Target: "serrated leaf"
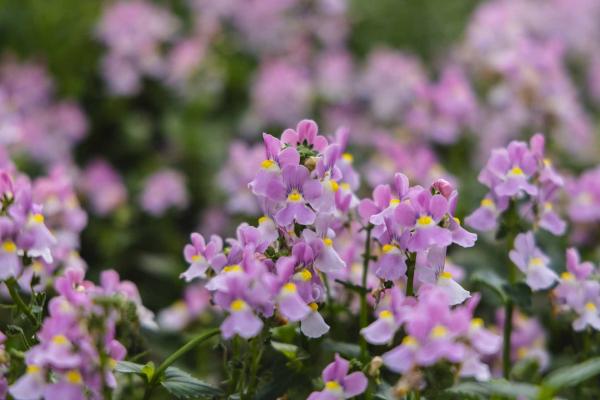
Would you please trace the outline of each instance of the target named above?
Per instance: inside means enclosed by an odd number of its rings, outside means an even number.
[[[223,396],[224,393],[219,389],[209,385],[208,384],[193,377],[189,374],[175,367],[168,367],[164,374],[164,377],[160,383],[168,391],[174,396],[181,399],[194,398],[202,397],[203,398],[209,398]]]
[[[144,365],[131,362],[127,361],[118,361],[115,368],[115,371],[120,373],[127,374],[134,374],[143,375],[145,374],[141,371],[144,366]]]
[[[575,365],[561,368],[549,374],[543,382],[543,386],[558,390],[562,388],[571,387],[578,385],[588,379],[600,374],[600,356]]]
[[[322,344],[322,346],[324,349],[333,353],[338,353],[343,356],[347,358],[358,358],[360,355],[360,349],[359,345],[351,343],[340,342],[329,339],[325,339]]]
[[[514,399],[519,398],[532,399],[536,399],[540,391],[538,387],[530,384],[515,382],[511,382],[503,380],[494,380],[496,381],[482,382],[464,382],[445,390],[446,393],[467,396],[472,396],[477,398],[486,399],[490,398],[490,396],[503,396]]]

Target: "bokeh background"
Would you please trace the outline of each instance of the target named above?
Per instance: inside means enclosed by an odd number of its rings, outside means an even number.
[[[232,235],[237,222],[254,222],[261,212],[245,188],[263,157],[259,143],[263,131],[277,135],[303,118],[313,118],[328,135],[343,125],[350,130],[350,149],[363,176],[360,193],[367,196],[374,185],[388,180],[395,171],[405,172],[416,183],[429,184],[434,176],[451,178],[461,190],[460,216],[476,208],[485,189],[475,179],[491,148],[544,130],[552,156],[569,175],[568,196],[560,202],[575,226],[564,239],[545,238],[552,258],[561,261],[566,243],[577,243],[587,257],[595,257],[600,204],[598,163],[597,130],[600,79],[600,2],[593,0],[509,1],[443,0],[183,0],[162,1],[0,0],[0,94],[12,85],[33,98],[21,104],[0,101],[0,140],[19,167],[36,177],[61,165],[78,183],[77,190],[89,218],[81,238],[80,252],[94,280],[102,269],[111,268],[138,284],[145,305],[168,321],[178,310],[188,314],[181,326],[191,330],[210,323],[203,312],[208,298],[192,295],[178,275],[187,268],[181,252],[192,231]],[[468,270],[481,268],[481,254],[486,253],[485,263],[494,264],[493,248],[484,237],[478,250],[452,255],[454,260]],[[182,340],[157,331],[146,336],[160,358]],[[58,116],[58,123],[36,125],[37,112]],[[211,368],[208,362],[194,363],[200,373]],[[584,206],[590,210],[584,217],[577,213]],[[159,314],[168,307],[171,314]]]

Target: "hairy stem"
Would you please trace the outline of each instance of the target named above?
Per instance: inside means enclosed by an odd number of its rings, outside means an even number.
[[[34,327],[38,328],[38,321],[30,309],[23,300],[19,294],[17,287],[18,286],[17,281],[12,277],[5,281],[7,288],[12,299],[15,303],[20,311],[24,313],[33,325]]]
[[[371,233],[374,225],[369,224],[366,228],[366,235],[365,248],[363,256],[362,286],[365,290],[361,293],[360,302],[359,329],[366,327],[368,323],[367,296],[367,285],[368,269],[371,256]],[[361,353],[361,358],[366,361],[368,357],[367,343],[363,336],[359,334],[359,338]]]

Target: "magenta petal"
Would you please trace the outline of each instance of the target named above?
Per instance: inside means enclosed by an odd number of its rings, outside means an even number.
[[[334,362],[330,363],[322,372],[322,377],[325,382],[329,381],[333,381],[340,382],[346,376],[349,369],[349,362],[336,354]]]
[[[355,372],[348,375],[343,379],[342,384],[346,398],[357,396],[365,391],[368,384],[368,381],[365,375],[361,372]]]

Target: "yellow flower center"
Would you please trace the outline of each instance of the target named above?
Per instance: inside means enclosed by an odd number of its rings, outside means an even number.
[[[418,345],[418,341],[412,336],[408,335],[409,336],[404,337],[401,343],[402,345],[410,347],[414,347]]]
[[[519,347],[517,350],[517,357],[520,359],[522,359],[526,357],[528,353],[528,349],[525,347]]]
[[[510,170],[509,174],[515,176],[519,176],[524,175],[524,173],[522,169],[520,167],[516,166]]]
[[[471,327],[474,328],[479,328],[483,327],[484,323],[483,319],[479,318],[473,318],[471,322]]]
[[[574,280],[574,275],[572,273],[568,272],[563,272],[561,275],[561,279],[563,280],[570,281]]]
[[[390,205],[392,206],[396,206],[401,203],[400,199],[394,198],[390,200]]]
[[[294,190],[288,195],[288,201],[294,202],[298,202],[302,200],[302,196],[298,191]]]
[[[390,244],[385,244],[382,248],[383,253],[387,254],[388,253],[392,252],[396,247],[394,245]]]
[[[69,344],[69,340],[63,335],[57,335],[52,338],[52,343],[53,343],[57,345],[64,345]]]
[[[258,221],[259,225],[270,221],[270,218],[267,216],[263,216],[258,219]]]
[[[543,160],[544,166],[549,167],[553,166],[552,165],[552,161],[550,159],[546,158]]]
[[[461,224],[461,220],[457,217],[453,217],[453,220],[459,225]]]
[[[452,279],[452,275],[451,273],[447,271],[443,271],[440,275],[440,278],[445,279]]]
[[[538,257],[533,257],[535,258],[531,258],[529,262],[529,266],[534,267],[544,266],[543,265],[544,263],[542,258]]]
[[[83,382],[81,374],[76,370],[71,370],[66,373],[65,376],[66,379],[69,383],[78,385],[82,383]]]
[[[338,382],[334,381],[327,381],[325,385],[326,390],[333,391],[337,391],[341,390],[341,386]]]
[[[109,358],[108,363],[109,368],[112,370],[114,370],[116,368],[117,364],[117,360],[116,360],[113,358]]]
[[[291,282],[289,282],[283,286],[282,291],[283,294],[293,294],[297,292],[297,289],[295,284]]]
[[[32,264],[32,268],[35,273],[40,274],[43,270],[43,266],[41,262],[36,260]]]
[[[353,162],[354,158],[352,154],[348,153],[344,153],[343,152],[342,157],[346,162],[351,163]]]
[[[8,241],[3,242],[2,247],[4,251],[8,253],[12,253],[16,252],[17,248],[16,244],[12,241],[8,240]]]
[[[328,238],[324,238],[323,241],[324,245],[328,247],[332,247],[333,243],[332,239]]]
[[[441,325],[437,325],[432,329],[431,334],[431,336],[436,339],[445,337],[447,335],[448,331],[446,327]]]
[[[300,271],[295,275],[299,278],[297,279],[299,279],[306,282],[311,280],[312,278],[312,274],[309,270],[305,269],[304,269]]]
[[[246,302],[240,299],[236,299],[230,304],[230,308],[232,312],[237,312],[245,310],[247,307],[247,306]]]
[[[393,314],[391,311],[387,310],[384,310],[379,313],[379,318],[386,319],[393,319]]]
[[[433,224],[433,219],[429,216],[427,215],[423,215],[418,218],[417,223],[418,226],[428,226],[432,224]]]
[[[544,205],[544,210],[547,211],[552,211],[553,207],[552,203],[548,202],[545,202]]]
[[[41,371],[40,367],[34,364],[32,364],[27,366],[27,373],[30,374],[35,374],[40,372]]]
[[[309,304],[309,306],[311,309],[311,310],[315,312],[318,311],[318,304],[314,302],[313,302]]]
[[[595,312],[597,309],[596,305],[594,303],[590,302],[588,302],[585,306],[586,310],[591,312]]]
[[[339,184],[334,180],[329,180],[331,190],[334,192],[337,192],[339,189]]]
[[[191,256],[192,262],[197,262],[201,261],[203,257],[200,255],[198,254]]]
[[[272,160],[268,159],[261,162],[261,167],[264,169],[268,169],[274,166],[275,164],[276,163]]]
[[[44,222],[44,217],[43,215],[39,213],[35,213],[30,216],[30,221],[33,223],[40,224]]]
[[[484,207],[491,208],[495,207],[495,204],[493,200],[488,198],[485,198],[481,200],[481,206]]]
[[[223,271],[227,273],[232,272],[239,272],[243,270],[239,264],[234,264],[236,265],[229,265],[224,267],[223,270]]]
[[[346,182],[342,182],[340,185],[341,189],[345,191],[349,191],[350,189],[350,184]]]

